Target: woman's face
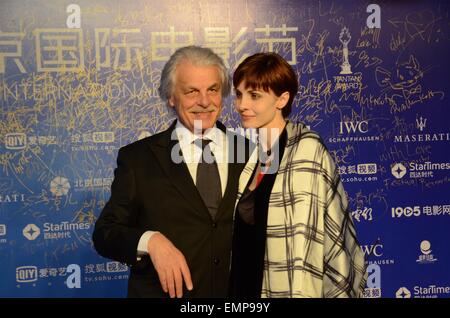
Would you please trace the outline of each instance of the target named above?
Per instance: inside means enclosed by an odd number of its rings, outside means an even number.
[[[281,110],[286,104],[289,98],[289,93],[286,92],[277,97],[270,88],[268,93],[262,89],[245,88],[245,81],[242,81],[235,90],[236,90],[236,96],[235,105],[236,111],[240,114],[243,128],[278,128],[284,126],[284,119]]]

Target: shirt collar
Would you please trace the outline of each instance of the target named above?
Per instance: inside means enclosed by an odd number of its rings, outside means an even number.
[[[178,119],[175,128],[176,134],[180,144],[184,145],[188,145],[192,143],[196,138],[196,136],[188,129],[181,123]]]
[[[179,140],[180,144],[184,145],[188,145],[192,144],[195,140],[199,138],[199,137],[195,135],[188,129],[182,124],[180,120],[177,120],[175,128],[178,140]],[[209,139],[214,145],[219,146],[223,146],[224,142],[223,138],[224,134],[215,124],[212,128],[207,130],[206,134],[203,135],[202,139]]]

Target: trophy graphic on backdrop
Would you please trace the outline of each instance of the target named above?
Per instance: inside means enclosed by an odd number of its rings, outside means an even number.
[[[348,57],[348,43],[350,42],[351,38],[348,28],[344,27],[341,31],[340,36],[339,34],[339,39],[343,46],[343,62],[341,66],[341,70],[340,74],[346,75],[347,74],[352,74],[351,67]]]

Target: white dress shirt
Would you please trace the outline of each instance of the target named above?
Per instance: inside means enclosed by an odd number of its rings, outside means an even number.
[[[224,196],[228,177],[228,147],[227,136],[225,133],[215,126],[207,131],[203,136],[197,136],[189,130],[178,120],[175,128],[176,136],[179,141],[179,145],[183,155],[183,160],[187,166],[193,182],[196,184],[196,179],[197,169],[202,153],[202,149],[193,142],[199,138],[211,140],[209,144],[212,153],[213,153],[216,160],[219,172],[221,184],[222,196]],[[142,255],[148,254],[147,249],[148,242],[152,235],[158,232],[149,230],[142,235],[139,241],[137,252],[137,260],[139,261]]]

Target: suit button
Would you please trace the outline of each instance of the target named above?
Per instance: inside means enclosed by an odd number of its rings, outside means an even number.
[[[217,228],[217,223],[213,222],[215,223],[212,223],[212,227],[215,228]]]
[[[215,265],[217,265],[221,262],[220,261],[218,258],[214,258],[214,261],[213,261]]]

